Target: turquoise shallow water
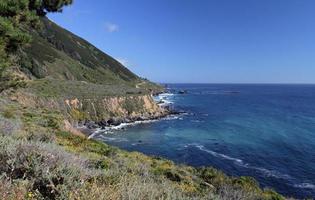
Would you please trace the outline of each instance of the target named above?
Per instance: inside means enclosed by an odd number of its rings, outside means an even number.
[[[195,166],[214,166],[231,175],[246,175],[255,177],[262,186],[271,187],[283,194],[300,198],[309,197],[315,197],[315,85],[235,85],[213,84],[170,84],[170,90],[174,92],[184,89],[188,91],[188,94],[164,95],[164,99],[171,102],[174,108],[188,112],[187,114],[150,123],[127,127],[126,130],[118,130],[111,133],[98,133],[95,138],[130,151],[139,151],[151,155],[158,155],[172,160],[178,163],[184,163]]]

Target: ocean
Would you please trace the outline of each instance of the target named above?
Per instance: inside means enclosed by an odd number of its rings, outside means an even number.
[[[156,100],[162,99],[175,109],[185,111],[185,115],[171,116],[161,120],[142,123],[116,130],[99,132],[95,134],[94,138],[129,151],[138,151],[150,155],[160,156],[172,160],[177,163],[182,163],[194,166],[212,166],[221,170],[230,175],[239,176],[252,176],[264,187],[269,187],[284,195],[298,198],[315,197],[315,85],[233,84],[167,84],[171,93],[159,95]],[[181,90],[187,90],[187,94],[177,94]]]

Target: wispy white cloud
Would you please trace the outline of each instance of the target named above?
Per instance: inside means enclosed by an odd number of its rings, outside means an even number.
[[[116,60],[126,67],[128,67],[130,63],[129,62],[127,59],[121,58],[116,58]]]
[[[112,33],[113,32],[117,32],[119,30],[119,26],[116,24],[107,22],[105,25],[106,31]]]

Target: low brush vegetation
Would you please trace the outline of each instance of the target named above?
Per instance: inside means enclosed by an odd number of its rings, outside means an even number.
[[[8,88],[14,86],[21,84],[19,80],[12,80],[18,78],[8,71],[6,74],[6,69],[11,66],[17,65],[17,60],[19,60],[17,54],[21,49],[24,46],[28,44],[32,41],[32,36],[25,30],[28,28],[39,29],[40,25],[40,17],[45,15],[48,12],[58,12],[62,11],[62,7],[71,4],[73,0],[42,0],[44,1],[36,0],[5,0],[0,2],[0,84],[0,91]]]
[[[210,167],[199,169],[182,165],[177,165],[170,161],[160,158],[149,157],[137,152],[127,152],[94,140],[89,140],[85,137],[74,134],[66,131],[65,124],[70,117],[75,120],[83,120],[87,118],[85,113],[65,105],[65,98],[78,98],[87,101],[114,96],[138,96],[143,93],[147,95],[153,91],[161,91],[161,87],[144,79],[138,77],[113,58],[102,52],[81,38],[58,26],[45,17],[46,12],[60,12],[64,6],[71,4],[73,0],[0,0],[0,199],[14,200],[19,199],[89,199],[93,200],[104,199],[126,199],[130,200],[147,199],[249,199],[264,199],[277,200],[285,198],[271,190],[260,188],[255,180],[248,177],[230,177],[217,170]],[[128,101],[123,106],[129,112],[141,109],[143,102]],[[66,114],[60,109],[53,109],[52,104],[56,102],[62,104],[65,109],[72,109]],[[105,112],[101,106],[92,104],[94,113]],[[49,104],[42,107],[38,102]]]
[[[96,99],[100,97],[105,98],[103,97],[110,96],[122,96],[148,94],[144,89],[139,89],[125,85],[117,85],[113,84],[103,85],[84,82],[82,81],[71,81],[61,80],[57,81],[50,79],[39,79],[41,80],[36,80],[29,83],[29,87],[26,90],[31,93],[34,93],[39,96],[44,97],[52,97],[67,98],[92,99],[90,98]]]
[[[177,165],[170,161],[157,157],[149,157],[137,152],[127,152],[94,140],[87,139],[62,130],[61,122],[63,118],[60,113],[42,109],[34,110],[20,105],[7,99],[1,98],[0,111],[0,199],[7,199],[141,199],[264,199],[284,199],[282,196],[271,190],[262,190],[254,179],[247,177],[236,178],[227,176],[222,172],[210,167],[199,169],[183,165]]]

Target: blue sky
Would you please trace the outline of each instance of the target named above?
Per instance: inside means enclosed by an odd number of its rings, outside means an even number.
[[[70,7],[66,8],[62,14],[50,14],[49,18],[65,28],[87,40],[106,53],[119,60],[135,73],[141,76],[157,82],[216,83],[315,83],[315,0],[131,0],[74,0],[74,4]]]

